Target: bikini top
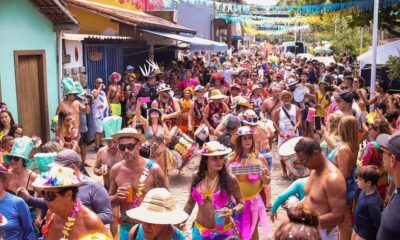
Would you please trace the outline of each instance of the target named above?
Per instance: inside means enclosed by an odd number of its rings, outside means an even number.
[[[191,196],[197,203],[200,206],[204,205],[205,201],[208,200],[212,202],[212,203],[217,209],[222,208],[228,205],[229,204],[229,200],[228,193],[224,191],[218,190],[213,193],[204,193],[200,188],[200,183],[197,187],[193,188],[192,193],[191,191]]]
[[[164,133],[163,135],[164,131],[163,126],[159,126],[156,133],[155,137],[157,141],[162,142],[164,141]],[[152,128],[150,125],[145,133],[145,135],[146,139],[150,140],[151,139],[154,137],[154,133]]]

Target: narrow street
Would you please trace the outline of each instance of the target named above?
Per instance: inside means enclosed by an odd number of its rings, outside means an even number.
[[[183,209],[189,194],[189,188],[191,180],[192,173],[196,171],[199,163],[199,159],[195,159],[192,161],[184,168],[184,176],[178,176],[178,171],[174,169],[169,174],[170,178],[171,190],[178,207]],[[274,200],[277,196],[281,192],[290,185],[291,181],[281,178],[281,169],[280,164],[276,157],[277,152],[276,149],[276,143],[274,143],[273,148],[273,155],[274,159],[271,176],[272,180],[271,182],[272,186],[272,199]],[[278,211],[278,219],[273,223],[269,221],[272,233],[280,226],[282,222],[287,220],[286,212],[281,208]],[[88,163],[93,167],[95,161],[96,155],[93,150],[93,146],[89,146],[88,157]],[[102,182],[101,178],[93,174],[92,168],[86,168],[92,177],[98,181]],[[197,212],[197,206],[193,212],[189,219],[189,223],[193,222]]]

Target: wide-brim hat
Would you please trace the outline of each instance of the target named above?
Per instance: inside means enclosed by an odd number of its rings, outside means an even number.
[[[247,98],[246,98],[242,96],[237,96],[233,98],[234,105],[237,105],[244,106],[244,107],[252,109],[253,107],[252,103],[251,105],[250,103]]]
[[[103,119],[103,127],[105,135],[106,136],[102,139],[105,140],[112,140],[113,138],[112,136],[120,131],[122,127],[122,117],[118,116],[110,116]]]
[[[64,78],[61,83],[66,95],[74,94],[78,94],[79,93],[76,88],[74,81],[71,78],[67,77],[68,78]]]
[[[186,212],[176,207],[172,194],[168,192],[165,188],[155,188],[147,192],[140,206],[136,208],[131,209],[126,212],[127,216],[133,219],[139,220],[139,221],[152,224],[167,225],[173,225],[181,223],[185,221],[189,216]]]
[[[119,141],[120,138],[134,138],[143,143],[144,142],[146,141],[144,134],[140,134],[135,128],[128,127],[123,129],[117,133],[111,136],[115,141]]]
[[[255,111],[250,109],[249,109],[244,112],[243,111],[242,118],[243,118],[242,122],[246,124],[254,126],[258,125],[258,117]]]
[[[34,145],[31,139],[32,138],[26,137],[28,136],[24,136],[20,138],[15,138],[13,147],[10,153],[9,153],[3,156],[4,160],[7,164],[11,164],[11,157],[17,157],[22,158],[25,162],[25,166],[28,167],[31,165],[31,161],[29,158],[29,156],[31,152]]]
[[[233,145],[237,145],[237,141],[240,136],[249,135],[254,135],[255,133],[255,131],[251,128],[247,126],[242,126],[242,128],[241,126],[233,136],[232,134],[231,141],[233,143],[235,144]]]
[[[290,91],[284,90],[280,93],[279,97],[280,101],[284,95],[290,95],[290,96],[293,100],[293,93]]]
[[[76,81],[75,83],[74,81],[75,88],[78,93],[78,95],[82,96],[83,95],[87,92],[83,89],[83,88],[80,83]]]
[[[121,74],[117,72],[113,72],[109,77],[109,79],[108,77],[109,81],[112,81],[113,78],[116,77],[119,83],[120,79],[121,81],[122,75]]]
[[[75,187],[79,187],[84,181],[83,179],[77,176],[75,171],[71,168],[65,167],[58,165],[54,165],[48,172],[42,173],[38,176],[32,184],[34,188],[45,189],[56,188]]]
[[[226,155],[232,152],[232,149],[225,146],[219,142],[217,141],[210,141],[212,142],[208,142],[203,145],[203,148],[198,151],[199,154],[205,156],[217,156]]]
[[[209,99],[212,100],[220,100],[225,98],[226,96],[221,93],[220,90],[216,89],[215,89],[211,91]]]
[[[10,182],[12,180],[13,176],[13,174],[8,171],[4,166],[0,164],[0,174],[4,174],[2,175],[5,176],[5,182],[6,184]]]
[[[161,83],[163,84],[160,84],[157,88],[157,94],[161,92],[173,90],[172,89],[168,84]]]

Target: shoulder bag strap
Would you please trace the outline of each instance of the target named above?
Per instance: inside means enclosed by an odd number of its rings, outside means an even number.
[[[293,127],[295,126],[295,125],[291,119],[288,113],[284,107],[282,105],[282,109],[287,117],[290,121]]]

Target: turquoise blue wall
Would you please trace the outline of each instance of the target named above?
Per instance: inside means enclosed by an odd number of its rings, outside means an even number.
[[[50,122],[50,116],[54,115],[58,102],[57,77],[56,40],[56,34],[53,30],[53,23],[45,16],[28,0],[0,0],[0,66],[1,88],[2,99],[8,106],[13,115],[14,119],[18,121],[17,97],[16,92],[14,59],[14,50],[45,50],[46,58],[47,83],[49,120]]]

